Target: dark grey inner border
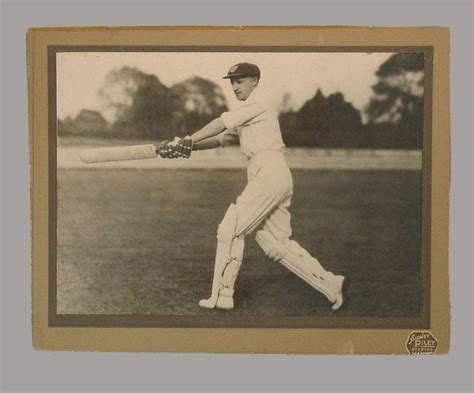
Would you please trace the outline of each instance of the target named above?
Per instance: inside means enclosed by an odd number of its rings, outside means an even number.
[[[333,46],[323,47],[301,46],[289,47],[283,46],[116,46],[48,46],[48,120],[49,132],[48,136],[49,176],[49,238],[48,323],[50,327],[129,327],[226,328],[348,328],[371,329],[429,329],[431,325],[431,288],[430,284],[431,244],[432,122],[433,60],[433,46]],[[369,52],[390,52],[423,53],[425,72],[423,146],[422,171],[422,256],[420,282],[421,292],[421,314],[416,317],[260,317],[231,316],[229,315],[217,316],[194,315],[190,316],[150,315],[87,315],[57,314],[57,149],[56,64],[56,53],[63,52],[273,52],[277,53],[292,52],[344,52],[348,53]]]

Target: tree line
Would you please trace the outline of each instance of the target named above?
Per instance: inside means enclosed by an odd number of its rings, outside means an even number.
[[[376,73],[377,83],[372,87],[373,95],[363,113],[367,121],[363,122],[361,113],[338,92],[325,96],[320,89],[296,111],[288,105],[289,95],[283,97],[279,117],[283,138],[287,146],[299,146],[329,148],[381,148],[422,149],[424,80],[424,62],[422,53],[400,53],[392,56],[380,66]],[[183,136],[202,127],[227,109],[225,97],[219,86],[211,81],[195,76],[169,87],[162,84],[157,76],[144,73],[136,68],[124,67],[108,73],[104,86],[98,91],[105,109],[114,120],[109,123],[100,112],[84,109],[75,118],[69,117],[58,121],[58,134],[62,136],[71,135],[106,137],[140,138],[157,140]]]

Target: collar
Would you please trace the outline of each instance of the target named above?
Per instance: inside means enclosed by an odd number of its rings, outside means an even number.
[[[245,102],[253,102],[257,100],[259,95],[259,89],[257,86],[251,93]]]

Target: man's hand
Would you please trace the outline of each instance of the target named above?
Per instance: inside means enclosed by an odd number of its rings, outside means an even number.
[[[184,138],[180,138],[176,137],[172,142],[166,141],[162,142],[157,148],[157,153],[163,158],[167,158],[171,159],[176,158],[190,158],[193,146],[193,141],[188,135]]]
[[[167,140],[164,140],[156,147],[156,151],[159,156],[163,158],[174,158],[173,155],[173,149],[171,145],[171,142]]]
[[[193,149],[193,140],[188,136],[186,136],[178,141],[177,148],[178,153],[180,157],[187,158],[189,158]]]

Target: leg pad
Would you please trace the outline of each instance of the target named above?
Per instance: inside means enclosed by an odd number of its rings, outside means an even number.
[[[269,232],[262,230],[257,232],[256,237],[257,242],[269,257],[279,262],[289,270],[327,297],[331,303],[336,303],[338,291],[334,284],[337,284],[334,274],[326,271],[322,268],[318,261],[314,258],[295,241],[279,241]]]
[[[218,241],[215,262],[211,298],[200,300],[199,305],[206,308],[212,308],[216,307],[226,309],[233,308],[233,301],[234,285],[238,275],[242,262],[244,247],[244,236],[236,236],[235,231],[237,220],[235,205],[231,204],[218,228],[217,237]]]

